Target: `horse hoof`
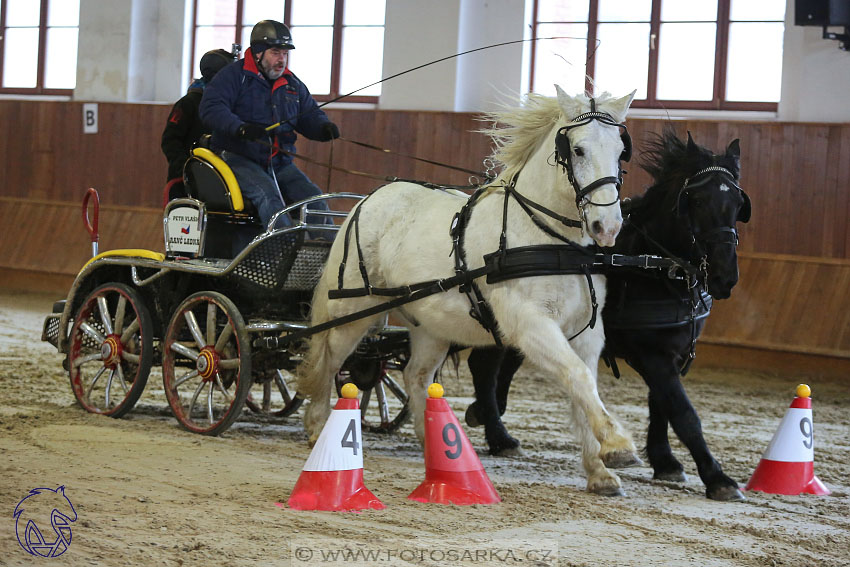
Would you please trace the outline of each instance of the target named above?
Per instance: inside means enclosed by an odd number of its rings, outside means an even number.
[[[519,445],[513,447],[506,447],[499,449],[494,450],[491,454],[494,456],[505,457],[524,457],[526,453],[524,453]]]
[[[746,498],[740,490],[734,486],[721,486],[714,489],[708,489],[706,494],[709,499],[726,502],[741,502],[746,501]]]
[[[653,475],[653,479],[663,481],[678,483],[686,483],[688,479],[686,475],[683,471],[679,470],[671,470],[673,471],[658,472]]]
[[[602,496],[611,497],[625,497],[626,495],[625,491],[619,486],[607,485],[603,485],[594,487],[588,489],[591,493]]]
[[[474,401],[467,409],[465,413],[465,421],[468,426],[473,428],[478,427],[482,425],[477,416],[477,411],[476,404]]]
[[[627,450],[618,450],[602,455],[601,458],[606,468],[624,468],[638,466],[643,466],[643,461],[634,452]]]

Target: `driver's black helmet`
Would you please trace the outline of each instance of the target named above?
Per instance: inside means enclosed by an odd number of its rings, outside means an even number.
[[[235,60],[234,55],[230,52],[223,49],[217,49],[206,52],[202,57],[200,63],[200,70],[203,78],[208,82],[215,76],[215,74],[227,65]]]
[[[272,20],[262,20],[253,27],[250,38],[251,52],[257,55],[269,48],[276,47],[288,50],[295,49],[289,28],[282,23]]]

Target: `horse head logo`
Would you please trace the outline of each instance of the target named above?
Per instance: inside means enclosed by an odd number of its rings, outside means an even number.
[[[77,514],[72,504],[65,494],[63,485],[56,489],[42,488],[33,489],[17,505],[13,515],[16,521],[16,533],[18,541],[22,548],[30,554],[43,557],[56,557],[62,555],[69,547],[72,536],[70,524],[77,520]],[[48,519],[55,535],[43,534],[36,520],[43,524]]]

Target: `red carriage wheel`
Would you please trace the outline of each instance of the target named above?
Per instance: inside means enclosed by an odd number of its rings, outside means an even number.
[[[242,316],[231,300],[218,292],[199,292],[188,297],[178,307],[169,323],[163,343],[163,377],[165,393],[173,413],[182,427],[193,432],[208,435],[218,435],[227,429],[238,418],[252,385],[249,336]]]
[[[143,392],[152,363],[153,353],[153,323],[148,309],[138,291],[122,283],[108,283],[98,287],[88,295],[75,314],[69,341],[68,366],[72,390],[79,404],[89,412],[102,414],[117,418],[122,416],[132,409]]]
[[[247,407],[254,413],[267,415],[279,418],[287,417],[299,409],[303,402],[303,398],[297,397],[293,388],[295,378],[287,372],[276,369],[271,372],[271,376],[266,378],[260,383],[255,384],[246,401]]]

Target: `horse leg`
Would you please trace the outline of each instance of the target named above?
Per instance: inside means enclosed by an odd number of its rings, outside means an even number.
[[[571,342],[572,347],[585,363],[593,376],[594,391],[596,391],[597,385],[599,359],[604,336],[604,332],[600,326],[592,329],[588,328]],[[625,445],[616,446],[607,452],[603,451],[600,456],[605,466],[609,468],[623,468],[643,465],[643,461],[639,458],[637,451],[631,438],[613,414],[609,416],[616,428],[628,441]],[[578,422],[579,428],[587,422]],[[585,434],[590,435],[591,431]]]
[[[528,361],[538,367],[544,374],[556,376],[572,399],[573,419],[577,426],[582,449],[583,463],[588,479],[587,489],[591,492],[606,495],[622,495],[621,483],[618,476],[607,469],[599,455],[624,451],[636,452],[634,444],[622,428],[608,413],[598,395],[594,374],[572,348],[555,322],[540,315],[528,313],[530,319],[527,325],[517,325],[521,329],[533,329],[537,332],[525,332],[518,336],[516,342]]]
[[[427,388],[433,380],[435,373],[444,362],[449,349],[449,343],[431,336],[421,329],[414,327],[410,331],[411,356],[404,369],[403,374],[405,385],[409,398],[410,409],[414,417],[414,428],[417,436],[424,447],[425,437],[424,416],[427,394]]]
[[[472,427],[484,424],[485,435],[491,455],[514,456],[521,454],[519,441],[509,435],[500,418],[506,406],[506,399],[511,380],[522,361],[522,355],[514,349],[500,349],[496,347],[475,348],[469,355],[468,364],[472,375],[476,401],[469,406],[466,412],[466,423]]]
[[[668,357],[658,357],[653,363],[647,363],[647,368],[658,368],[658,374],[647,374],[646,381],[650,388],[650,409],[654,406],[664,417],[666,439],[666,422],[669,422],[677,436],[688,449],[697,467],[699,475],[706,487],[706,496],[711,499],[723,501],[743,500],[744,496],[740,491],[736,482],[723,472],[721,466],[712,455],[705,441],[700,420],[687,395],[681,382],[674,360]],[[650,456],[656,478],[663,478],[663,474],[672,472],[670,460],[664,458],[664,447],[652,449],[659,455],[658,469]]]
[[[496,385],[496,397],[500,416],[504,414],[506,410],[507,398],[509,392],[513,377],[524,361],[524,357],[521,352],[513,348],[508,348],[503,359]]]
[[[330,403],[331,395],[335,385],[335,377],[345,361],[371,326],[380,319],[381,315],[352,322],[315,335],[310,339],[310,347],[297,370],[297,377],[298,392],[310,400],[304,412],[303,421],[311,446],[316,442],[331,411]]]
[[[738,487],[737,483],[723,472],[721,466],[712,455],[704,439],[700,420],[687,395],[677,375],[676,380],[671,386],[672,394],[668,411],[668,417],[674,431],[682,442],[686,445],[696,463],[699,475],[706,487],[706,496],[711,499],[722,501],[740,501],[745,499]]]
[[[649,425],[647,431],[647,439],[646,450],[647,456],[653,469],[653,478],[655,479],[673,482],[686,482],[687,478],[682,465],[675,457],[669,444],[668,429],[669,422],[658,397],[657,390],[651,386],[648,397],[649,417]]]

